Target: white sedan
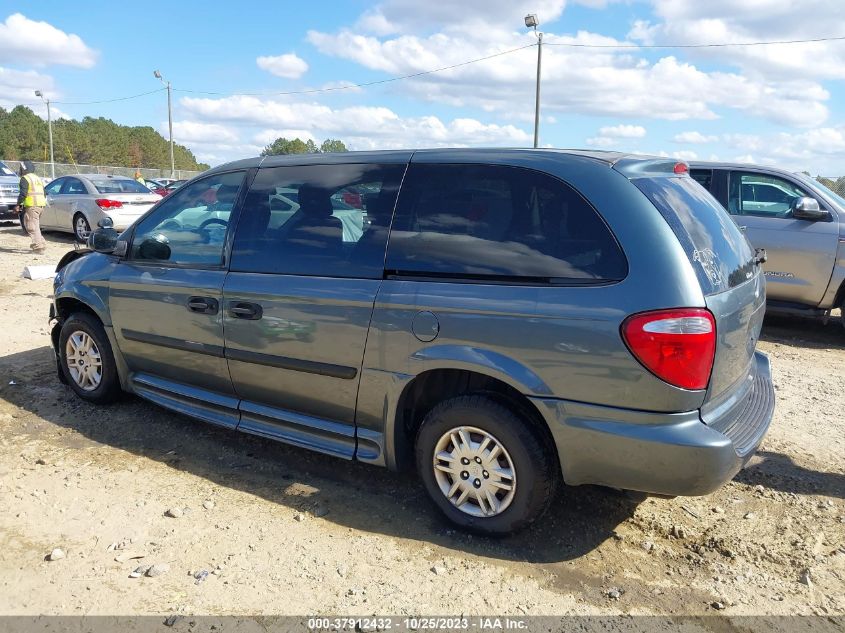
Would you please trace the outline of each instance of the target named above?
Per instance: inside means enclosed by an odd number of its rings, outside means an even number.
[[[110,217],[113,221],[115,230],[124,230],[162,198],[138,182],[128,177],[99,174],[79,174],[57,178],[45,187],[47,205],[40,218],[41,229],[73,232],[77,239],[84,242],[91,231],[103,217]]]

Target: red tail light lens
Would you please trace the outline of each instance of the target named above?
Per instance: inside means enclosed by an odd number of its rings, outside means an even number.
[[[706,309],[690,308],[653,311],[634,315],[626,319],[622,325],[622,335],[627,346],[640,363],[655,375],[671,385],[690,390],[706,389],[713,366],[716,341],[716,325],[712,314]]]
[[[121,201],[107,199],[96,199],[95,202],[101,209],[122,208],[123,204]]]

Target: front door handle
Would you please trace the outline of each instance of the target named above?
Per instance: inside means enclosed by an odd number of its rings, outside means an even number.
[[[738,227],[741,231],[745,232],[747,230],[747,226],[742,225]]]
[[[230,302],[228,308],[229,315],[234,318],[246,320],[258,320],[262,318],[263,311],[261,306],[258,304],[246,302]]]
[[[196,296],[191,296],[188,300],[186,306],[188,310],[195,313],[212,315],[217,313],[219,309],[219,303],[215,298]]]

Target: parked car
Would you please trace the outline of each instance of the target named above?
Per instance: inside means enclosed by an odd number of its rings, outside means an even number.
[[[668,495],[703,495],[719,487],[747,463],[767,430],[775,404],[768,359],[754,350],[764,314],[765,283],[752,248],[718,203],[689,177],[684,163],[609,153],[542,150],[425,150],[254,158],[211,169],[169,196],[120,236],[104,225],[88,240],[96,254],[71,253],[59,264],[50,316],[59,375],[81,399],[107,402],[124,390],[203,421],[345,458],[401,470],[414,464],[433,503],[456,525],[485,534],[506,534],[530,524],[552,503],[557,484],[596,484]],[[333,202],[350,190],[363,191],[360,208],[336,209]],[[358,214],[359,234],[349,234],[338,214]],[[274,209],[295,191],[297,211]]]
[[[718,199],[754,246],[765,249],[767,256],[764,271],[768,284],[767,297],[768,311],[828,318],[832,309],[845,307],[845,200],[812,178],[777,168],[742,164],[692,162],[691,175]]]
[[[80,174],[76,175],[60,177],[51,182],[45,189],[47,205],[40,217],[41,228],[47,230],[57,230],[71,232],[81,241],[85,241],[91,230],[103,217],[110,217],[115,228],[124,229],[151,208],[161,197],[133,179],[127,177],[96,174]]]
[[[0,161],[0,220],[18,220],[18,214],[15,210],[18,198],[20,177],[11,169]]]
[[[173,180],[166,184],[164,188],[166,193],[163,195],[168,195],[173,192],[179,188],[187,182],[187,180]]]
[[[163,197],[167,195],[166,186],[167,183],[157,180],[151,180],[145,179],[144,185],[153,192]]]

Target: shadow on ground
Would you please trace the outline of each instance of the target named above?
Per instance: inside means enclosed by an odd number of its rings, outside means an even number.
[[[778,343],[801,348],[820,349],[845,349],[845,328],[842,324],[840,317],[831,317],[825,325],[821,320],[805,318],[768,315],[765,319],[760,339],[772,343]]]
[[[94,406],[80,400],[57,379],[52,351],[47,346],[0,358],[0,397],[22,409],[33,413],[52,424],[78,432],[90,440],[152,459],[208,480],[217,485],[244,491],[301,512],[313,509],[314,502],[284,491],[294,482],[320,489],[319,500],[331,509],[325,519],[352,528],[420,541],[498,559],[539,563],[561,562],[581,557],[609,538],[618,525],[630,517],[643,497],[590,486],[563,489],[550,510],[534,527],[507,539],[486,539],[457,532],[442,520],[414,475],[390,473],[384,469],[329,457],[241,433],[220,429],[167,411],[130,396],[111,406]],[[73,435],[57,440],[80,443]]]
[[[789,456],[779,453],[768,451],[759,451],[755,456],[763,460],[749,466],[737,475],[736,480],[743,483],[754,486],[759,484],[778,491],[803,495],[820,495],[845,499],[845,474],[816,471],[807,468],[795,463]]]

